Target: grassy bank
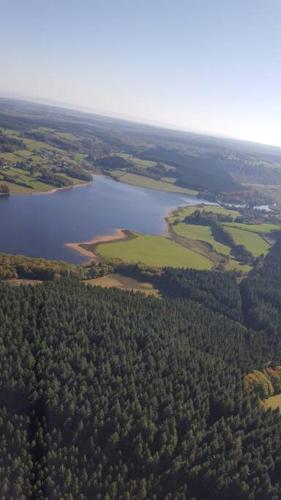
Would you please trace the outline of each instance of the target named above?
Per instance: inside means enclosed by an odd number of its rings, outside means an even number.
[[[174,232],[174,233],[185,238],[194,240],[198,241],[202,241],[208,244],[219,254],[227,256],[229,255],[231,250],[229,246],[223,244],[216,241],[213,236],[210,228],[206,226],[202,226],[189,224],[180,223],[172,227]]]
[[[95,248],[97,253],[104,259],[109,260],[117,260],[130,263],[140,263],[154,267],[164,267],[166,266],[201,269],[212,269],[212,263],[209,259],[162,236],[153,236],[133,233],[134,238],[118,242],[97,244]]]
[[[127,173],[120,171],[110,171],[111,175],[119,181],[128,184],[136,186],[141,187],[163,191],[170,192],[180,193],[192,196],[197,196],[198,192],[194,190],[178,186],[170,182],[160,180],[156,180],[146,176],[142,175]]]

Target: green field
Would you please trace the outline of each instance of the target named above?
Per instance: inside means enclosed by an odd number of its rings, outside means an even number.
[[[153,179],[148,177],[136,174],[126,173],[120,170],[121,171],[111,171],[110,173],[120,181],[124,183],[141,187],[170,192],[176,192],[186,194],[191,196],[195,196],[199,193],[194,190],[177,186],[175,184]]]
[[[180,208],[176,211],[173,214],[173,215],[169,217],[169,222],[173,222],[175,220],[179,220],[191,215],[194,211],[199,209],[200,210],[211,211],[216,214],[230,215],[232,217],[236,217],[240,215],[238,211],[233,210],[229,210],[223,207],[214,205],[208,205],[198,204],[196,205],[192,205]]]
[[[58,148],[44,142],[31,139],[22,139],[22,140],[26,147],[27,146],[30,151],[39,151],[46,150],[61,154],[61,150]]]
[[[1,175],[0,178],[0,183],[8,187],[11,194],[29,194],[32,192],[30,188],[23,187],[16,184],[1,180]]]
[[[129,291],[140,292],[148,296],[148,295],[159,296],[159,292],[151,283],[145,282],[141,282],[133,278],[123,276],[118,273],[112,273],[105,276],[83,281],[84,283],[89,285],[96,286],[100,286],[104,288],[117,288],[123,290]]]
[[[280,413],[281,411],[281,396],[279,393],[278,395],[272,396],[267,399],[266,398],[263,402],[263,406],[265,410],[269,409],[274,410],[279,409]]]
[[[233,238],[236,245],[243,245],[250,252],[251,252],[254,257],[257,257],[261,255],[266,253],[270,247],[270,246],[259,234],[252,232],[247,231],[243,229],[239,229],[235,227],[231,227],[224,225],[225,228]]]
[[[154,167],[155,165],[156,167],[156,162],[154,161],[149,160],[145,160],[135,157],[132,155],[125,153],[119,153],[114,155],[124,159],[130,161],[137,167],[145,169]]]
[[[206,226],[195,225],[191,224],[180,223],[172,226],[174,233],[178,235],[186,238],[205,242],[211,245],[214,250],[218,253],[227,256],[230,254],[230,247],[227,246],[216,241],[213,236],[210,227]]]
[[[71,143],[76,142],[77,142],[77,136],[76,138],[73,134],[65,132],[55,132],[55,134],[54,135],[58,137]]]
[[[97,253],[106,260],[112,260],[117,259],[125,262],[134,263],[141,263],[153,267],[164,267],[166,266],[201,269],[212,269],[212,263],[209,259],[162,236],[151,236],[135,233],[133,238],[124,241],[98,244],[96,248]]]
[[[260,234],[270,233],[271,232],[280,230],[280,226],[276,224],[262,223],[264,224],[248,224],[238,223],[232,222],[234,223],[225,223],[226,226],[236,228],[247,231]]]

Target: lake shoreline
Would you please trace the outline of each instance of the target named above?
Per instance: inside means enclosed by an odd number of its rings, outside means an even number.
[[[128,240],[132,237],[130,230],[116,228],[113,234],[97,236],[90,240],[76,243],[74,242],[65,243],[65,247],[69,248],[83,256],[89,258],[85,264],[92,262],[98,263],[102,260],[100,256],[93,250],[95,249],[89,250],[84,246],[92,246],[94,247],[102,243],[109,243]],[[173,239],[173,232],[169,221],[169,217],[176,214],[184,205],[179,205],[181,206],[169,208],[166,212],[163,217],[165,224],[165,229],[162,236]]]
[[[165,225],[165,235],[170,238],[172,237],[173,233],[171,226],[171,222],[169,221],[170,217],[171,217],[177,214],[177,213],[181,207],[177,207],[176,209],[174,208],[168,209],[164,217]]]
[[[10,192],[7,196],[15,197],[28,196],[50,195],[55,193],[58,192],[67,191],[76,188],[82,187],[86,187],[94,182],[94,178],[100,174],[93,174],[91,180],[89,181],[82,181],[72,185],[60,187],[55,187],[49,190],[45,191],[40,191],[35,189],[30,191],[28,191]]]
[[[120,241],[128,239],[128,231],[118,228],[116,228],[113,234],[107,235],[103,235],[97,236],[90,240],[82,242],[76,243],[71,242],[69,243],[65,243],[65,246],[77,252],[86,257],[90,257],[88,262],[93,262],[100,263],[101,259],[98,254],[91,250],[87,250],[86,246],[93,246],[97,245],[101,243],[108,243]]]
[[[94,175],[91,182],[78,184],[61,188],[54,188],[51,192],[61,191],[52,197],[37,195],[50,193],[32,193],[37,196],[11,196],[9,202],[1,203],[3,216],[0,222],[1,230],[7,235],[7,239],[2,243],[1,251],[5,253],[38,256],[48,259],[62,260],[79,265],[91,261],[99,262],[101,259],[97,245],[101,243],[114,242],[139,233],[150,235],[169,236],[169,229],[166,218],[182,207],[190,204],[194,205],[201,201],[196,198],[172,193],[166,193],[145,188],[140,188],[117,182],[109,177],[101,175]],[[81,186],[86,189],[72,189]]]
[[[124,229],[116,228],[113,234],[97,236],[90,240],[76,243],[65,243],[65,246],[84,256],[89,258],[85,264],[90,262],[94,262],[99,263],[103,259],[94,251],[94,247],[92,250],[85,248],[86,246],[93,247],[102,243],[109,243],[128,240],[132,237],[131,231]],[[165,229],[162,235],[167,238],[173,239],[173,232],[169,218],[176,215],[180,209],[187,205],[180,205],[178,206],[169,208],[166,212],[163,217],[165,224]],[[198,205],[195,202],[194,206]]]
[[[86,181],[69,186],[54,188],[48,191],[38,191],[34,190],[33,192],[29,193],[21,193],[15,194],[17,193],[11,194],[17,196],[21,194],[26,195],[36,195],[34,196],[43,195],[50,195],[60,191],[64,191],[74,189],[74,188],[85,187],[94,182],[94,175],[93,178],[91,181]]]

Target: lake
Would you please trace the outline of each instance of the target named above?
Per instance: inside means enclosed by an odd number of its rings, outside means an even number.
[[[96,236],[111,234],[117,228],[126,229],[156,235],[165,233],[166,227],[164,218],[168,210],[180,206],[205,201],[185,195],[158,191],[126,185],[104,176],[96,176],[93,182],[85,186],[79,186],[72,189],[58,191],[49,194],[13,195],[9,197],[0,197],[0,252],[63,260],[77,264],[88,260],[73,250],[64,245],[68,242],[80,242],[89,240]]]

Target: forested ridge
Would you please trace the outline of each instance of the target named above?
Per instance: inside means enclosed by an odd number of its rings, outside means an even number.
[[[245,316],[248,323],[252,325],[257,329],[265,329],[269,333],[277,334],[280,330],[281,322],[281,292],[280,288],[281,270],[281,242],[280,238],[265,258],[261,260],[257,267],[251,272],[247,280],[242,283],[241,288],[244,304]]]
[[[241,307],[232,275],[192,272],[166,270],[166,278],[175,281],[173,297],[158,299],[111,289],[107,290],[86,286],[73,278],[67,278],[33,287],[13,287],[0,283],[0,404],[0,498],[146,499],[278,499],[281,495],[281,418],[278,412],[262,411],[257,393],[245,390],[244,375],[252,370],[261,370],[270,363],[280,364],[280,343],[277,331],[269,333],[263,329],[255,330],[242,324]],[[227,316],[216,310],[219,301],[215,291],[215,283],[223,283],[224,275],[231,288],[225,299]],[[205,293],[210,288],[210,305]],[[237,312],[240,321],[233,320]]]

